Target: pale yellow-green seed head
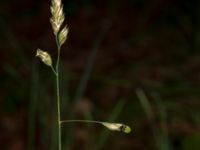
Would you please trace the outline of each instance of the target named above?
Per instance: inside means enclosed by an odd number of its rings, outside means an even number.
[[[61,0],[52,0],[52,3],[53,1],[56,5],[60,6],[61,4]]]
[[[50,54],[46,53],[48,52],[42,51],[44,50],[37,49],[36,56],[40,58],[46,65],[52,67],[52,60]]]
[[[64,18],[63,7],[61,1],[62,0],[52,0],[52,5],[50,9],[51,9],[52,18],[51,16],[50,21],[51,24],[55,35],[57,35],[57,34],[59,31],[61,26],[64,21],[65,17]]]
[[[126,133],[130,133],[131,132],[131,128],[129,126],[119,123],[111,123],[105,122],[101,124],[103,125],[109,129],[115,131],[120,131]]]
[[[69,30],[66,25],[60,32],[58,38],[60,46],[64,44],[67,38],[67,37]]]

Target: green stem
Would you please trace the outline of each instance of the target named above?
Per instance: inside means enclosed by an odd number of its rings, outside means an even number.
[[[78,122],[89,123],[93,123],[102,124],[105,122],[91,120],[64,120],[60,121],[61,125],[63,123],[67,123]]]
[[[54,74],[57,75],[57,73],[53,66],[51,66],[51,68]]]
[[[58,41],[58,37],[56,35],[56,42],[58,50],[58,54],[57,59],[55,75],[56,75],[56,83],[57,99],[57,116],[58,132],[58,144],[59,150],[60,150],[62,149],[61,142],[62,144],[61,139],[62,141],[61,136],[61,123],[60,119],[61,121],[60,116],[60,95],[59,80],[59,70],[60,54],[60,48],[61,48]]]

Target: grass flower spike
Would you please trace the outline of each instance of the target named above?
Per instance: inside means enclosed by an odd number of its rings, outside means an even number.
[[[131,128],[128,126],[124,124],[118,123],[113,123],[103,122],[102,125],[103,125],[109,129],[109,130],[118,131],[126,133],[130,133],[131,132]]]
[[[36,56],[40,58],[46,65],[52,67],[52,60],[50,54],[49,54],[46,52],[39,49],[37,49]]]
[[[59,45],[62,46],[65,42],[66,41],[69,30],[66,25],[60,32],[58,38]]]
[[[52,0],[51,12],[52,16],[50,19],[51,24],[55,35],[57,36],[58,33],[63,22],[64,22],[65,16],[64,18],[63,7],[61,1],[62,0]]]

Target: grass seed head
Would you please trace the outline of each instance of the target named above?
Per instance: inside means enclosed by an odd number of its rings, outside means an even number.
[[[69,30],[66,25],[60,32],[58,38],[60,46],[64,44],[67,38],[67,37]]]
[[[64,22],[65,16],[64,18],[63,7],[61,1],[62,0],[52,0],[52,6],[50,7],[52,16],[50,19],[50,22],[52,26],[54,34],[57,35],[63,22]]]
[[[39,57],[42,61],[43,62],[48,66],[52,67],[52,60],[50,54],[49,54],[46,52],[42,50],[38,49],[37,48],[36,56]]]
[[[131,132],[131,128],[129,126],[119,123],[111,123],[105,122],[101,124],[103,125],[109,129],[115,131],[120,131],[126,133],[130,133]]]

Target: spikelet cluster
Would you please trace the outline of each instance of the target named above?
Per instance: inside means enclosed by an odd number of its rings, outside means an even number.
[[[109,130],[116,131],[120,131],[126,133],[130,133],[131,132],[131,128],[128,126],[124,124],[118,123],[113,123],[103,122],[102,125],[103,125],[109,129]]]
[[[52,0],[52,6],[50,7],[52,16],[50,19],[50,22],[52,26],[55,37],[56,35],[56,38],[58,34],[58,41],[60,46],[66,41],[69,29],[68,31],[68,29],[66,25],[62,30],[61,27],[65,19],[65,17],[63,11],[63,6],[61,2],[61,0]]]
[[[58,40],[60,45],[63,45],[65,42],[66,41],[69,30],[68,29],[66,25],[59,33]]]
[[[53,29],[54,34],[57,35],[63,22],[64,22],[65,17],[63,11],[63,7],[61,1],[62,0],[52,0],[52,6],[50,7],[52,16],[50,19],[51,24]]]
[[[39,57],[42,61],[43,62],[48,66],[50,66],[51,68],[52,64],[52,60],[50,54],[45,51],[41,50],[42,49],[37,49],[36,56]]]
[[[61,29],[61,27],[65,19],[65,17],[63,11],[63,6],[61,0],[51,0],[52,4],[50,8],[51,9],[51,13],[52,15],[50,19],[50,22],[52,26],[53,31],[57,41],[58,41],[57,45],[59,48],[60,51],[60,48],[65,42],[67,38],[69,30],[67,26],[66,26]],[[36,56],[38,56],[42,61],[43,62],[47,65],[51,67],[52,67],[52,60],[50,55],[46,52],[39,49],[38,48]]]

